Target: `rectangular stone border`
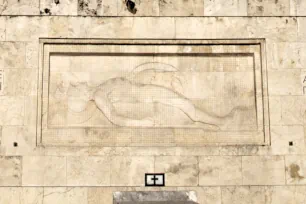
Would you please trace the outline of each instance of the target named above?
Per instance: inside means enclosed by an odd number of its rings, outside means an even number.
[[[190,39],[181,39],[173,40],[167,39],[157,40],[135,39],[49,39],[43,38],[39,40],[40,42],[40,52],[39,56],[40,60],[39,72],[38,103],[37,132],[37,146],[83,146],[91,147],[116,146],[120,147],[145,146],[176,146],[180,147],[187,146],[197,146],[220,145],[270,145],[269,115],[268,106],[267,77],[266,55],[265,50],[265,39],[212,39],[208,40]],[[49,56],[51,50],[46,49],[45,45],[66,45],[64,44],[76,45],[128,45],[223,45],[227,46],[250,45],[259,45],[260,49],[257,54],[254,50],[254,57],[260,60],[260,65],[255,62],[256,68],[261,70],[259,77],[256,78],[256,74],[254,75],[256,82],[256,107],[261,109],[263,117],[257,117],[263,130],[263,138],[260,140],[260,132],[255,132],[249,135],[250,141],[244,141],[240,143],[239,142],[242,138],[238,137],[242,134],[234,134],[235,142],[215,142],[198,144],[200,143],[197,139],[187,142],[182,135],[181,141],[175,142],[177,143],[167,145],[145,144],[140,145],[136,143],[136,145],[123,144],[93,145],[87,143],[83,145],[77,144],[71,144],[63,142],[57,143],[47,142],[43,142],[42,133],[42,117],[43,109],[42,111],[43,81],[43,67],[50,62],[44,57],[47,50],[47,55]],[[69,53],[74,53],[75,51],[67,49]],[[258,101],[262,104],[262,107],[257,105]],[[60,52],[60,50],[54,49],[55,52]],[[216,137],[221,135],[215,134]],[[258,97],[263,100],[258,100]],[[58,134],[56,134],[59,140]]]

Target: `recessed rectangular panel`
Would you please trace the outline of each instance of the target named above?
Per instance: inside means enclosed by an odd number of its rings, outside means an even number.
[[[71,40],[58,42],[42,42],[43,54],[41,73],[41,87],[42,97],[40,101],[41,117],[39,124],[40,142],[46,145],[120,146],[182,146],[193,145],[198,146],[210,144],[263,144],[267,142],[267,136],[264,130],[268,128],[267,118],[263,116],[268,107],[265,103],[266,92],[265,69],[262,56],[262,41],[255,40],[247,43],[236,41],[223,43],[218,41],[211,42],[205,41],[145,41],[103,40],[95,42],[89,41],[76,41]]]

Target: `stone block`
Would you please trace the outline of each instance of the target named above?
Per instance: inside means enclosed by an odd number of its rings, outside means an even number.
[[[4,41],[5,40],[6,28],[5,29],[6,25],[6,17],[0,16],[0,41]]]
[[[0,69],[13,68],[25,68],[25,43],[19,42],[0,42],[0,54],[1,52],[0,59]]]
[[[109,186],[110,184],[110,175],[111,171],[110,166],[110,158],[102,157],[85,157],[69,156],[71,157],[67,157],[67,185],[70,186]]]
[[[203,186],[226,185],[241,185],[242,183],[241,157],[237,156],[204,156],[199,158],[199,185]]]
[[[17,0],[0,0],[0,15],[39,15],[39,0],[21,0],[23,1]]]
[[[138,11],[134,14],[129,11],[128,10],[124,0],[114,0],[117,1],[118,9],[118,16],[159,16],[159,10],[160,0],[135,0],[135,6],[137,10]]]
[[[222,204],[234,204],[232,203],[239,204],[243,204],[247,203],[250,204],[254,204],[265,203],[265,188],[260,186],[253,186],[247,187],[237,186],[233,186],[231,187],[221,187],[222,199]]]
[[[290,14],[290,0],[248,0],[248,15],[251,16],[285,16]]]
[[[8,157],[4,156],[0,156],[0,186],[21,186],[21,182],[22,174],[21,170],[22,168],[22,161],[21,157],[14,157],[10,156]]]
[[[281,185],[285,184],[285,164],[284,157],[280,156],[243,156],[242,159],[242,166],[243,184],[246,185]]]
[[[159,4],[160,16],[203,16],[204,12],[204,0],[187,0],[189,1],[183,0],[159,0]]]
[[[204,0],[204,16],[247,16],[247,0]]]
[[[165,185],[168,186],[191,186],[198,185],[198,178],[199,174],[198,159],[197,157],[188,156],[183,156],[179,157],[175,156],[159,156],[161,157],[156,157],[155,162],[155,172],[161,172],[165,173]]]
[[[67,16],[77,15],[77,8],[78,4],[77,0],[40,0],[40,14],[43,15],[69,15]]]
[[[0,121],[0,125],[4,125],[8,126],[15,125],[23,125],[24,123],[24,111],[25,109],[24,104],[24,97],[17,97],[5,96],[1,96],[0,99],[0,116],[1,114]]]
[[[268,82],[269,94],[270,96],[281,95],[301,95],[303,94],[303,90],[301,78],[301,70],[297,69],[292,70],[271,71],[268,71],[268,78],[269,78]]]
[[[119,156],[120,157],[113,157],[111,163],[111,185],[114,186],[144,186],[145,184],[145,173],[154,173],[154,157],[144,156],[123,157]]]

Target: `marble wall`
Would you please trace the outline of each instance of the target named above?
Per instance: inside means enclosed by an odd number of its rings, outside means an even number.
[[[306,16],[306,2],[302,0],[173,0],[136,0],[138,11],[135,16],[127,11],[121,0],[95,0],[0,0],[0,69],[4,77],[0,96],[0,204],[47,204],[51,203],[96,204],[112,204],[112,191],[130,191],[191,190],[196,191],[200,204],[250,203],[259,204],[306,204],[306,53]],[[240,146],[168,147],[50,147],[38,146],[36,137],[39,57],[39,38],[129,38],[172,39],[229,39],[264,38],[266,42],[266,56],[267,60],[271,146]],[[156,188],[144,186],[144,173],[166,173],[166,187]],[[103,18],[94,16],[113,16]]]

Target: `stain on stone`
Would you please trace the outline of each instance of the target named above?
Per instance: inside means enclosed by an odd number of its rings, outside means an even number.
[[[279,3],[278,2],[278,0],[275,0],[275,4]]]
[[[45,14],[47,14],[51,15],[52,14],[50,10],[51,9],[45,8],[44,11]]]
[[[175,174],[179,172],[182,168],[182,164],[180,162],[179,164],[171,166],[170,167],[167,171],[167,172]]]
[[[60,4],[60,0],[54,0],[54,2],[56,5]]]
[[[300,180],[304,178],[304,177],[299,174],[300,167],[298,166],[300,165],[295,164],[291,164],[289,168],[290,168],[289,170],[290,176],[291,178]]]
[[[85,13],[85,15],[96,16],[97,14],[97,10],[95,9],[91,9],[90,10],[89,5],[87,0],[79,0],[78,6],[78,10],[84,15]],[[101,1],[102,0],[98,1],[98,5],[102,4],[101,3]]]
[[[257,6],[257,10],[260,12],[263,12],[264,9],[263,6]]]

